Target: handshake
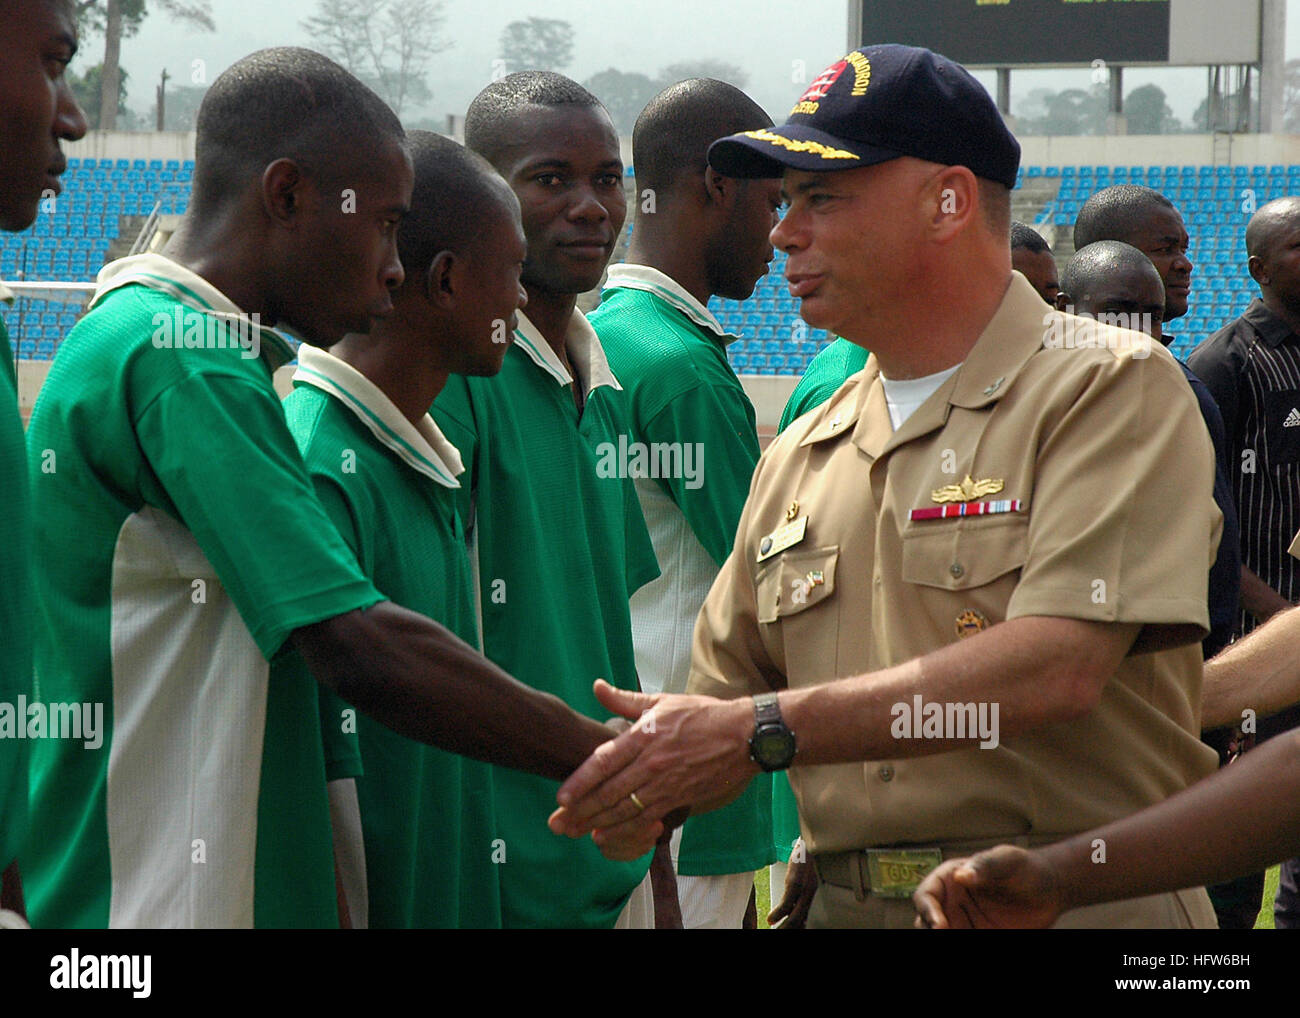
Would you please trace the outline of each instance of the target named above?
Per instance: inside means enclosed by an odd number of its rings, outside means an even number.
[[[552,832],[576,838],[590,833],[604,855],[615,860],[634,860],[652,850],[661,837],[691,814],[719,808],[738,796],[760,770],[750,757],[749,741],[754,729],[754,710],[750,698],[729,701],[700,696],[638,693],[620,690],[599,679],[594,691],[602,706],[633,723],[623,733],[603,744],[564,782],[557,795],[559,807],[547,821]]]

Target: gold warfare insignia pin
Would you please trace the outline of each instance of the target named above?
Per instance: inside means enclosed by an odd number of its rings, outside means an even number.
[[[969,609],[957,616],[955,623],[956,635],[963,639],[982,631],[989,626],[988,619],[977,610]]]
[[[988,479],[974,480],[968,473],[960,484],[943,486],[932,491],[931,500],[936,503],[965,502],[1003,491],[1004,479]]]
[[[793,522],[798,515],[799,505],[798,500],[792,502],[786,511],[785,518],[786,522]]]

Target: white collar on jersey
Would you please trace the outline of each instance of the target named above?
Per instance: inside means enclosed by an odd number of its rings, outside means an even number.
[[[566,350],[571,361],[580,373],[589,393],[599,386],[607,385],[616,390],[622,388],[610,368],[596,333],[584,315],[575,307],[566,330]],[[575,382],[545,338],[521,310],[514,336],[515,343],[541,368],[553,376],[561,386]]]
[[[89,305],[92,309],[108,294],[127,285],[139,284],[164,292],[191,309],[221,318],[237,318],[236,328],[248,328],[242,309],[209,282],[176,261],[155,252],[119,259],[104,266],[97,275],[97,289]],[[277,330],[259,325],[259,340],[263,349],[270,352],[273,369],[293,361],[295,355],[292,347]]]
[[[671,277],[652,267],[639,264],[621,263],[610,267],[603,290],[607,290],[618,287],[642,290],[656,295],[679,310],[697,324],[712,331],[721,338],[732,340],[740,338],[727,332],[711,312]]]
[[[299,351],[299,365],[293,377],[293,381],[309,384],[335,397],[369,429],[378,441],[394,452],[411,468],[448,488],[462,487],[456,477],[465,470],[458,450],[443,434],[428,413],[415,426],[400,412],[384,392],[362,373],[326,350],[304,344]]]

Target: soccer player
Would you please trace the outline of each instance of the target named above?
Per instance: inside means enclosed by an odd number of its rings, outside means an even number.
[[[304,658],[313,678],[400,733],[454,751],[561,777],[609,730],[509,678],[443,626],[383,598],[323,509],[289,430],[270,375],[293,351],[269,326],[282,324],[325,346],[393,311],[390,292],[404,281],[394,235],[411,199],[413,172],[398,119],[370,90],[332,61],[305,49],[262,50],[234,64],[212,85],[199,112],[191,210],[165,252],[118,261],[102,270],[93,306],[60,348],[34,412],[28,438],[38,554],[37,694],[44,702],[111,704],[100,750],[66,739],[43,739],[32,750],[32,828],[42,831],[30,867],[32,917],[40,926],[336,926],[339,921],[316,684],[304,674],[270,681],[270,661],[290,647]]]
[[[1026,224],[1012,220],[1010,238],[1013,269],[1023,274],[1049,305],[1053,305],[1059,288],[1056,264],[1050,248],[1042,236]]]
[[[643,690],[681,692],[687,684],[694,623],[714,578],[730,551],[759,452],[753,407],[728,361],[724,345],[732,340],[706,306],[712,295],[747,300],[774,254],[768,238],[781,203],[779,179],[737,181],[707,167],[709,144],[733,132],[772,126],[770,118],[741,90],[712,79],[692,79],[674,84],[651,100],[638,119],[632,139],[638,194],[653,194],[654,203],[640,205],[626,263],[611,267],[600,307],[590,316],[614,372],[629,395],[633,439],[648,458],[634,481],[663,575],[633,595],[631,605],[637,668]],[[760,774],[735,804],[687,823],[673,841],[684,928],[741,928],[754,889],[753,871],[774,861],[771,777]]]
[[[23,231],[35,220],[40,199],[61,190],[57,179],[67,165],[59,144],[83,137],[88,126],[72,95],[64,72],[78,46],[72,5],[65,0],[20,0],[0,8],[0,180],[0,230]],[[32,638],[29,518],[25,441],[17,407],[17,378],[7,330],[0,319],[0,356],[4,364],[0,385],[0,476],[6,479],[0,505],[0,528],[6,536],[0,551],[0,703],[14,711],[13,724],[26,722],[16,715],[18,698],[32,693]],[[0,730],[0,909],[25,913],[18,859],[27,827],[27,742]],[[10,302],[13,296],[0,284],[0,301]]]
[[[455,498],[463,468],[459,454],[426,413],[451,372],[484,377],[499,372],[518,307],[527,299],[518,280],[526,248],[514,193],[484,161],[452,141],[424,131],[407,135],[416,177],[410,212],[403,222],[398,242],[406,279],[394,294],[394,311],[366,335],[350,334],[328,352],[303,346],[293,392],[285,401],[286,415],[323,505],[365,571],[391,599],[443,623],[467,643],[477,642],[470,568]],[[355,718],[365,774],[357,779],[370,927],[499,927],[498,863],[492,861],[491,768],[405,738],[367,717]],[[326,723],[341,725],[337,714]]]
[[[579,712],[600,710],[591,685],[600,676],[629,691],[638,688],[628,599],[659,572],[633,485],[619,456],[629,433],[627,401],[591,326],[576,306],[577,295],[597,287],[624,221],[623,165],[613,124],[597,99],[573,81],[552,72],[520,72],[491,83],[471,102],[466,119],[466,145],[493,164],[519,197],[528,250],[522,277],[529,298],[498,378],[452,377],[434,405],[433,418],[467,462],[460,495],[474,547],[485,655],[526,683],[555,694]],[[558,787],[553,780],[500,771],[495,777],[498,824],[508,857],[500,869],[504,926],[610,928],[647,872],[648,856],[627,863],[604,860],[593,843],[554,838],[545,827]],[[645,915],[624,920],[640,927]]]

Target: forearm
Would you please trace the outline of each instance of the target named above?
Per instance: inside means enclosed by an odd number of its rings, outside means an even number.
[[[1241,571],[1241,603],[1243,608],[1261,622],[1266,620],[1276,613],[1290,608],[1291,604],[1262,580],[1251,570],[1243,565]]]
[[[1258,871],[1300,850],[1300,812],[1289,807],[1300,794],[1300,733],[1291,732],[1274,739],[1202,781],[1152,807],[1124,819],[1037,851],[1056,871],[1068,908],[1216,883],[1240,874]]]
[[[1094,708],[1106,680],[1111,676],[1137,633],[1135,625],[1102,624],[1055,618],[1023,618],[1005,622],[968,639],[902,665],[869,674],[779,694],[782,714],[797,739],[796,766],[919,756],[979,745],[988,740],[973,732],[964,739],[910,737],[914,725],[919,727],[914,698],[919,694],[923,704],[986,704],[985,717],[995,722],[997,738],[1008,738],[1043,725],[1076,719]],[[896,738],[891,729],[900,727],[909,737]],[[907,708],[907,716],[895,709],[897,704]],[[894,725],[901,716],[907,723]]]
[[[1203,686],[1202,727],[1208,729],[1240,723],[1244,711],[1248,709],[1263,717],[1300,702],[1300,665],[1296,661],[1295,649],[1300,639],[1300,611],[1288,610],[1277,614],[1264,625],[1230,646],[1205,665]]]
[[[342,697],[395,732],[457,754],[559,780],[565,778],[613,733],[603,725],[576,713],[556,697],[522,685],[438,623],[385,601],[364,612],[356,611],[295,631],[292,639],[316,678]]]

